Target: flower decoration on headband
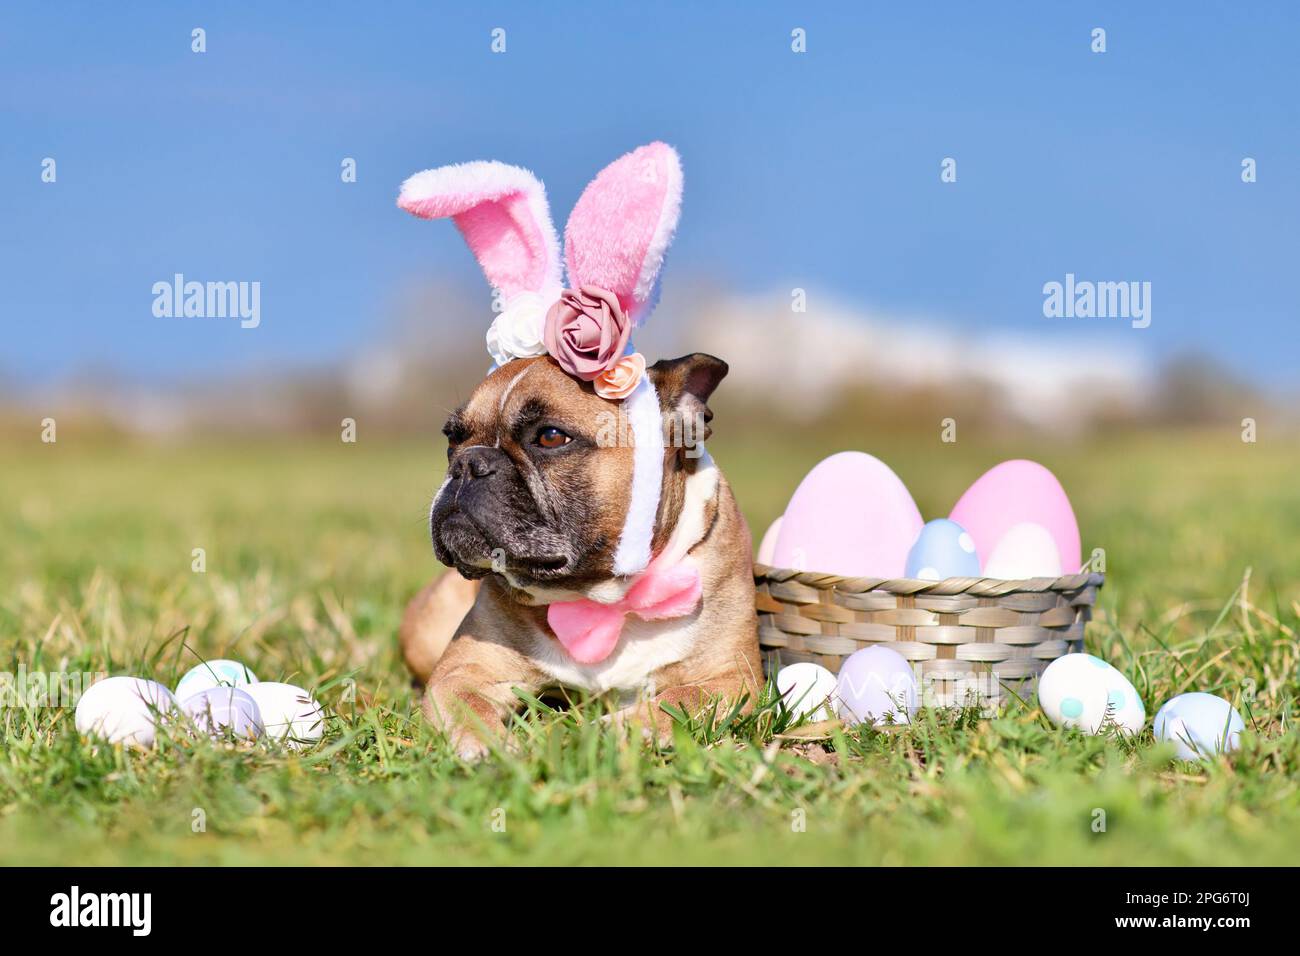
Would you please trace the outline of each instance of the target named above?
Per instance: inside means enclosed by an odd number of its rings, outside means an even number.
[[[546,354],[547,349],[543,340],[548,301],[539,293],[522,292],[511,298],[504,309],[492,323],[486,335],[487,349],[498,367],[514,359],[534,357]]]
[[[642,354],[634,352],[623,357],[594,380],[594,389],[598,396],[610,400],[621,400],[627,398],[635,389],[646,372],[646,360]]]
[[[627,347],[631,326],[615,294],[593,285],[583,285],[578,290],[566,289],[547,313],[544,336],[545,349],[567,373],[584,381],[594,381],[611,368],[623,357]]]

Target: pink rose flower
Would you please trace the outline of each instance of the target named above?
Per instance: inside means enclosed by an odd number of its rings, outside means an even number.
[[[638,385],[646,369],[646,360],[641,353],[633,353],[622,358],[594,380],[594,390],[600,397],[611,400],[621,400],[627,398]]]
[[[566,372],[584,381],[593,381],[623,357],[630,333],[630,325],[614,293],[589,284],[577,290],[567,289],[547,313],[544,334],[546,350]]]

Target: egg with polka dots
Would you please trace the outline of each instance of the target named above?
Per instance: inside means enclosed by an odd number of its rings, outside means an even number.
[[[1053,724],[1059,727],[1077,728],[1088,734],[1100,733],[1113,726],[1131,734],[1137,734],[1144,728],[1146,714],[1144,704],[1131,682],[1119,671],[1104,660],[1089,654],[1071,653],[1052,661],[1038,680],[1038,704]]]
[[[936,519],[925,524],[908,554],[905,569],[905,577],[913,579],[937,581],[952,577],[979,577],[981,573],[979,559],[973,538],[957,523],[948,519]]]
[[[201,662],[190,669],[178,682],[175,689],[175,695],[178,700],[182,701],[202,691],[224,686],[237,687],[258,683],[258,678],[246,666],[237,661],[226,659],[214,659]]]

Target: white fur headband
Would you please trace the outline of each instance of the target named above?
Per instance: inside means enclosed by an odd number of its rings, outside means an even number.
[[[446,166],[417,173],[403,183],[397,205],[422,219],[452,218],[490,281],[505,303],[487,334],[488,348],[498,366],[514,359],[550,354],[567,373],[592,383],[598,395],[623,404],[636,446],[631,500],[615,556],[614,570],[617,575],[633,575],[647,567],[662,482],[664,442],[659,401],[642,357],[631,348],[630,332],[644,321],[657,300],[659,275],[680,214],[682,171],[676,151],[657,141],[630,152],[603,169],[584,191],[565,225],[565,256],[569,288],[562,288],[559,244],[542,184],[527,170],[493,161]]]

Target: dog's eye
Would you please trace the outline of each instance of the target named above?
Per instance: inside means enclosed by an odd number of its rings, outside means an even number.
[[[549,426],[539,430],[535,443],[541,447],[550,449],[564,446],[572,440],[570,436],[557,428]]]

